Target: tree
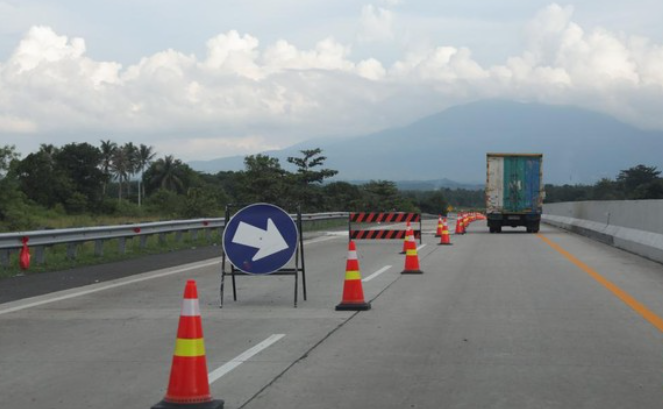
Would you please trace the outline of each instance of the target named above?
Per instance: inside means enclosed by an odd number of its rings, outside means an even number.
[[[66,210],[71,210],[75,207],[77,212],[84,211],[88,208],[97,208],[101,201],[104,181],[104,175],[100,167],[102,163],[102,154],[99,148],[93,146],[87,143],[71,143],[61,148],[53,155],[56,165],[57,170],[61,172],[65,177],[69,179],[72,191],[72,195],[67,198],[64,203]]]
[[[383,180],[371,181],[361,186],[364,193],[364,210],[369,211],[378,211],[382,212],[397,211],[418,211],[416,207],[409,199],[405,198],[401,195],[394,182]]]
[[[634,195],[636,190],[641,186],[649,184],[657,180],[661,173],[655,166],[649,167],[641,164],[634,167],[620,171],[617,180],[622,186],[627,199],[636,198]]]
[[[25,196],[19,189],[19,183],[13,170],[19,162],[20,154],[16,153],[15,146],[0,146],[0,222],[10,229],[20,229],[25,226],[30,226],[24,222],[29,216],[28,207]]]
[[[358,186],[345,182],[333,182],[322,187],[322,194],[324,206],[322,210],[331,211],[360,211],[362,208],[362,198],[363,192]]]
[[[240,192],[240,199],[246,203],[259,202],[266,202],[281,205],[286,205],[291,200],[288,198],[287,177],[287,172],[280,167],[279,159],[259,154],[245,157],[245,170],[241,173],[242,186]]]
[[[146,180],[147,188],[152,190],[163,189],[170,190],[182,194],[187,190],[189,178],[189,174],[193,172],[189,167],[180,160],[175,158],[170,154],[152,163],[143,176]]]
[[[305,209],[308,209],[310,204],[320,198],[320,195],[313,195],[315,191],[311,189],[311,184],[318,184],[323,183],[324,179],[332,177],[338,173],[338,171],[329,169],[311,170],[322,165],[327,158],[321,155],[322,150],[319,148],[308,150],[301,150],[303,157],[288,157],[287,161],[297,166],[297,178],[298,184],[301,188],[295,192],[296,197],[303,203]]]
[[[119,147],[114,151],[110,168],[114,177],[118,182],[118,200],[122,201],[123,182],[128,182],[129,176],[131,173],[131,159],[125,145],[124,147]]]
[[[144,174],[144,170],[149,166],[156,154],[153,151],[153,147],[141,144],[136,154],[136,161],[137,169],[141,174],[139,179],[138,196],[138,205],[141,206],[141,196],[145,196],[145,191],[143,178]],[[143,182],[142,191],[141,188],[141,182]]]
[[[104,176],[104,180],[102,190],[102,194],[105,198],[106,194],[107,183],[111,181],[113,176],[112,171],[112,164],[115,153],[117,149],[117,144],[109,140],[105,141],[101,140],[100,153],[101,151],[101,161],[100,168]]]
[[[15,170],[22,192],[31,200],[47,208],[51,208],[57,204],[64,204],[67,198],[69,198],[73,192],[71,181],[64,171],[57,167],[54,158],[57,153],[57,149],[54,149],[52,145],[41,145],[40,150],[30,154],[18,163]]]

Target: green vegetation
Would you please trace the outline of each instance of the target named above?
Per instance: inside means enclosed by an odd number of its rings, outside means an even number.
[[[631,200],[654,199],[663,199],[663,180],[660,176],[661,172],[655,167],[651,167],[640,164],[631,168],[620,171],[616,179],[603,178],[593,185],[585,185],[581,184],[556,186],[552,185],[545,185],[546,203],[588,200]]]

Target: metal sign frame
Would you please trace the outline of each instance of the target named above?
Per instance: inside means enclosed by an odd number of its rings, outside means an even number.
[[[274,272],[267,274],[250,274],[243,271],[238,268],[231,262],[226,263],[227,257],[223,245],[221,246],[222,256],[221,270],[220,291],[220,301],[219,308],[223,308],[224,299],[225,276],[231,276],[233,295],[233,300],[237,302],[236,276],[243,276],[255,277],[268,276],[277,276],[290,275],[294,276],[294,307],[297,308],[298,304],[298,293],[299,275],[301,272],[303,296],[304,301],[307,301],[307,296],[303,239],[302,218],[300,206],[297,207],[295,223],[298,230],[298,236],[297,248],[295,251],[295,268],[282,268]],[[231,217],[232,210],[241,209],[250,205],[230,204],[226,206],[225,214],[226,226]],[[231,266],[227,270],[227,264]]]

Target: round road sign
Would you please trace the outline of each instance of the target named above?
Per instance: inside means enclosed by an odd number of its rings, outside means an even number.
[[[264,203],[259,203],[245,207],[236,213],[226,224],[223,236],[223,249],[231,263],[240,270],[250,274],[263,275],[269,274],[279,270],[290,261],[297,248],[299,234],[295,223],[288,213],[276,206]]]

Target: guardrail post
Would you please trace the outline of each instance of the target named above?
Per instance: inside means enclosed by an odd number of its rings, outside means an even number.
[[[140,236],[140,248],[143,249],[147,247],[147,243],[149,236],[145,235],[141,235],[143,236]]]
[[[205,233],[206,241],[211,241],[211,229],[205,229]]]
[[[196,241],[198,238],[198,230],[196,229],[191,231],[191,240]]]
[[[94,253],[95,251],[95,256],[102,257],[104,252],[104,240],[96,240],[95,242],[95,246]]]
[[[67,246],[67,259],[70,260],[75,260],[77,255],[77,251],[78,243],[72,242],[74,243],[69,243]]]
[[[158,238],[159,244],[162,245],[166,243],[166,234],[164,233],[159,233]]]
[[[175,237],[176,242],[178,242],[178,243],[182,241],[183,233],[182,231],[177,231]]]
[[[35,247],[35,260],[38,265],[43,265],[45,262],[45,247],[43,246],[39,246]]]
[[[3,267],[9,267],[10,265],[10,250],[4,250],[0,252],[0,263],[1,263]]]
[[[126,239],[125,237],[121,237],[119,238],[118,239],[118,250],[120,254],[126,254]]]

